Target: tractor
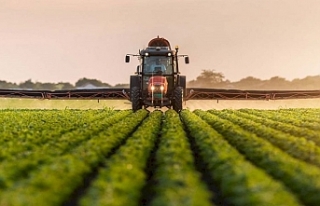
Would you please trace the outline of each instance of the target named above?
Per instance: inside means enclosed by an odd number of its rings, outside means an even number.
[[[126,63],[130,63],[130,56],[137,56],[140,63],[137,67],[135,75],[130,75],[130,99],[133,111],[136,111],[140,109],[149,107],[160,108],[164,107],[171,108],[178,112],[182,111],[183,105],[183,98],[186,91],[186,77],[181,75],[179,71],[178,62],[178,57],[184,57],[186,65],[189,63],[189,57],[186,55],[178,55],[179,46],[175,46],[175,50],[171,50],[171,47],[169,41],[158,36],[150,41],[146,49],[139,50],[139,54],[127,54],[125,58]]]

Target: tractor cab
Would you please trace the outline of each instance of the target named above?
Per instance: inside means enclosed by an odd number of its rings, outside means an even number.
[[[132,75],[130,79],[130,96],[133,110],[135,111],[142,108],[143,105],[146,108],[150,106],[155,107],[161,107],[165,106],[179,111],[182,109],[183,93],[186,88],[186,81],[185,76],[181,76],[179,73],[178,64],[178,57],[186,56],[186,63],[189,63],[189,58],[185,55],[178,55],[178,48],[171,50],[170,44],[166,39],[158,37],[150,41],[147,48],[139,51],[139,55],[126,55],[126,62],[130,62],[130,56],[139,56],[140,64],[137,68],[136,75]]]
[[[143,66],[145,74],[152,73],[154,74],[160,71],[164,74],[168,74],[172,73],[172,64],[170,59],[166,57],[161,57],[153,56],[151,57],[149,56],[144,58],[144,66]]]

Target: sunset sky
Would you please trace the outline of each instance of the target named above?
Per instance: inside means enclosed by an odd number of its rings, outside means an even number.
[[[190,58],[190,65],[185,65],[181,60],[180,69],[186,75],[188,81],[194,79],[205,69],[212,69],[223,74],[231,81],[237,81],[248,76],[252,76],[262,79],[268,79],[274,76],[279,76],[291,80],[295,78],[303,78],[309,75],[320,75],[320,0],[163,0],[159,1],[149,0],[14,0],[0,0],[0,80],[19,83],[29,79],[41,82],[67,82],[74,83],[82,77],[93,78],[112,84],[129,82],[129,76],[135,72],[138,62],[135,58],[128,64],[124,63],[124,58],[127,53],[138,53],[138,50],[144,48],[150,40],[158,35],[169,40],[172,47],[179,45],[181,54],[188,54]]]

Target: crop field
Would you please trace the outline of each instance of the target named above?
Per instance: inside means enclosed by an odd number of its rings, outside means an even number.
[[[240,109],[182,110],[179,114],[172,110],[163,111],[157,110],[152,111],[140,110],[134,113],[130,110],[118,110],[106,108],[89,110],[79,109],[46,110],[36,109],[0,109],[0,206],[21,205],[63,206],[72,205],[90,206],[99,205],[150,205],[154,206],[183,205],[271,206],[320,205],[320,108],[303,108],[268,110],[250,109]]]

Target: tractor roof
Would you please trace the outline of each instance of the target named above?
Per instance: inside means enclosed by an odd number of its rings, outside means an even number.
[[[171,50],[171,47],[169,41],[163,38],[161,38],[158,36],[150,41],[147,48],[140,51],[140,54],[143,55],[158,56],[170,56],[174,54],[174,51]]]
[[[168,50],[171,50],[171,47],[169,41],[163,38],[160,38],[158,35],[158,37],[153,39],[148,43],[148,47],[168,47]]]

